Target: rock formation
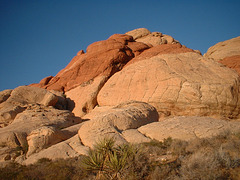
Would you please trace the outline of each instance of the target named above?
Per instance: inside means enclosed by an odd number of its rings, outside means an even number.
[[[102,88],[98,95],[98,102],[100,106],[113,106],[125,101],[134,100],[141,101],[149,103],[155,107],[161,115],[168,116],[168,115],[217,116],[232,118],[238,117],[240,112],[240,90],[239,88],[240,82],[238,74],[210,59],[204,58],[196,52],[189,52],[188,53],[166,54],[144,56],[144,52],[139,56],[137,57],[137,62],[128,65],[121,71],[112,76]],[[152,51],[149,48],[145,53]],[[131,62],[135,62],[134,58]]]
[[[208,49],[208,50],[204,56],[208,58],[211,58],[223,64],[228,67],[233,69],[237,71],[240,76],[240,36],[235,38],[221,42],[220,42],[213,46]]]
[[[168,35],[163,34],[159,32],[151,32],[145,28],[140,28],[128,32],[125,34],[132,36],[135,41],[140,42],[154,46],[162,44],[173,44],[180,43],[172,37]]]
[[[194,138],[208,138],[219,134],[225,131],[240,132],[240,91],[239,62],[240,52],[239,37],[219,43],[209,49],[203,57],[199,51],[187,48],[172,37],[158,32],[151,32],[143,27],[123,34],[114,34],[106,40],[96,42],[88,46],[86,53],[79,51],[69,64],[54,77],[50,76],[43,79],[37,84],[19,87],[13,90],[7,90],[0,92],[0,163],[15,161],[26,165],[37,162],[40,158],[47,158],[51,159],[76,157],[82,154],[86,155],[89,148],[93,147],[96,142],[104,137],[114,137],[118,144],[129,142],[134,143],[148,142],[154,139],[160,141],[169,137],[185,140],[190,140]]]
[[[21,86],[11,91],[4,91],[0,93],[3,94],[2,102],[0,105],[0,127],[2,127],[6,126],[13,121],[17,114],[23,111],[27,108],[28,104],[40,104],[46,106],[54,106],[56,105],[58,101],[58,97],[54,94],[46,90],[40,88],[34,87],[25,86]]]
[[[155,140],[162,141],[170,136],[174,139],[178,139],[188,141],[197,138],[209,138],[220,134],[225,132],[230,131],[233,133],[235,132],[239,132],[240,128],[240,122],[230,122],[222,120],[217,120],[212,118],[206,117],[175,117],[167,119],[164,121],[151,123],[138,128],[138,131],[148,137]]]
[[[121,134],[122,131],[130,129],[136,129],[141,126],[147,124],[151,122],[158,121],[158,114],[154,107],[151,106],[146,103],[138,102],[126,102],[128,103],[123,103],[119,105],[112,108],[107,108],[106,110],[102,110],[102,112],[98,112],[97,115],[90,120],[84,123],[79,130],[78,134],[82,142],[85,146],[92,147],[99,140],[104,137],[114,137],[118,144],[122,143],[127,142]]]
[[[67,97],[71,100],[69,109],[73,110],[74,114],[81,117],[91,110],[97,105],[96,100],[96,96],[101,88],[108,78],[109,78],[115,73],[121,70],[131,59],[140,55],[141,53],[155,45],[150,39],[149,42],[141,41],[141,39],[138,41],[136,38],[140,37],[140,35],[131,37],[131,34],[135,31],[124,34],[115,34],[110,37],[106,40],[96,42],[88,46],[86,54],[81,50],[72,60],[69,64],[54,77],[50,76],[45,78],[41,80],[39,84],[34,84],[30,85],[48,89],[49,90],[56,90],[66,92]],[[169,51],[174,51],[174,49],[178,49],[178,46],[170,47],[173,43],[178,41],[172,40],[168,42],[159,44],[165,44],[169,43],[167,47],[164,46],[162,50],[166,53]],[[166,39],[174,39],[170,36],[164,35],[156,36],[157,33],[152,33],[154,37],[161,40],[165,38]],[[150,33],[149,36],[151,35],[151,32],[145,29],[139,29],[141,36],[142,38],[144,35],[143,31],[146,31]],[[81,97],[78,95],[81,94]]]
[[[240,36],[235,38],[234,38],[221,42],[220,42],[209,48],[207,52],[204,55],[205,57],[215,59],[217,61],[221,60],[227,57],[235,56],[236,55],[240,55]]]

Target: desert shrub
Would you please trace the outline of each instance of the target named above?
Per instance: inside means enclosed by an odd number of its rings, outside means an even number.
[[[147,143],[132,145],[130,144],[116,145],[114,139],[106,139],[97,143],[95,147],[89,151],[89,156],[80,156],[75,158],[52,160],[45,158],[41,159],[33,165],[25,166],[15,163],[11,163],[7,166],[0,169],[0,179],[34,179],[38,180],[53,179],[61,179],[65,180],[70,179],[76,180],[81,179],[108,179],[137,180],[179,179],[179,180],[186,179],[231,179],[236,180],[240,179],[240,133],[234,134],[226,132],[218,136],[206,139],[197,139],[187,142],[179,140],[166,139],[162,142],[154,141]],[[169,156],[171,160],[162,161],[161,157]]]
[[[94,147],[94,149],[89,150],[88,156],[84,157],[82,161],[83,165],[81,166],[87,170],[91,170],[96,172],[97,174],[96,178],[99,179],[105,178],[110,179],[120,179],[123,175],[123,170],[130,166],[130,162],[133,161],[138,150],[137,148],[129,144],[125,144],[117,146],[115,146],[115,142],[113,138],[104,138],[104,139],[98,142]]]

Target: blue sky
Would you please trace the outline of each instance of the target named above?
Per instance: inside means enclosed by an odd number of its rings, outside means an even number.
[[[65,67],[80,49],[86,50],[87,46],[96,41],[107,39],[111,35],[117,33],[123,33],[138,28],[144,27],[153,32],[158,31],[172,36],[183,44],[190,48],[199,50],[204,54],[209,47],[217,43],[240,35],[240,0],[210,0],[206,1],[202,0],[164,0],[83,0],[0,0],[0,59],[1,63],[0,70],[0,91],[6,89],[12,89],[21,85],[27,85],[33,83],[37,83],[43,78],[51,75],[55,76],[61,69]]]

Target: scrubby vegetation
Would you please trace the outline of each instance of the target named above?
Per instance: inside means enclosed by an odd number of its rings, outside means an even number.
[[[113,139],[105,139],[97,143],[93,149],[89,151],[89,156],[82,156],[65,160],[61,159],[54,161],[47,159],[41,159],[34,165],[25,166],[13,163],[4,168],[0,168],[0,179],[59,179],[63,180],[71,179],[75,180],[80,179],[139,179],[153,180],[164,179],[234,179],[240,179],[240,133],[237,134],[226,133],[210,139],[197,139],[187,142],[178,140],[166,139],[162,142],[154,141],[137,145],[123,144],[125,145],[116,145]]]

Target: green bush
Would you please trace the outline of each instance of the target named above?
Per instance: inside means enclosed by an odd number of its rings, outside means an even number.
[[[104,138],[104,139],[98,142],[94,147],[94,149],[90,150],[88,156],[84,157],[82,163],[83,161],[83,167],[87,170],[97,171],[97,179],[105,178],[110,179],[121,179],[123,170],[129,166],[129,162],[134,159],[135,154],[137,153],[137,149],[134,147],[128,144],[118,145],[120,146],[115,146],[115,142],[113,138]]]

